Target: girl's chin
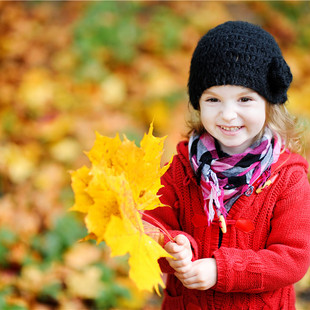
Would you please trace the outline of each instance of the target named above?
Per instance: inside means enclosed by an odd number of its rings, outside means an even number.
[[[219,143],[223,152],[224,152],[231,155],[244,153],[245,151],[251,144],[250,142],[246,142],[248,141],[238,144],[239,143],[231,144],[227,143],[222,144],[220,140]]]

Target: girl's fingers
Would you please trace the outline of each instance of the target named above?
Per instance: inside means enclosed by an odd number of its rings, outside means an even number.
[[[187,259],[181,260],[173,260],[172,258],[172,262],[174,266],[174,267],[179,268],[185,267],[186,266],[191,265],[191,261],[188,257]]]
[[[180,280],[181,280],[184,285],[186,283],[188,285],[189,285],[196,282],[196,275],[189,270],[189,271],[184,273],[176,272],[175,271],[175,276]]]
[[[165,247],[164,247],[166,251],[170,253],[171,254],[176,254],[183,250],[183,247],[175,243],[172,242],[168,242],[170,243],[167,243]]]
[[[190,271],[192,264],[191,260],[192,258],[192,254],[189,239],[183,235],[179,235],[175,238],[175,242],[168,242],[165,247],[165,250],[175,258],[167,258],[167,260],[170,266],[178,273],[185,273],[189,271]]]
[[[187,277],[184,275],[188,273],[189,272],[190,272],[191,269],[191,265],[185,265],[187,266],[178,267],[174,268],[174,269],[178,275],[182,275],[183,278]]]
[[[171,258],[167,258],[167,260],[170,265],[175,271],[180,272],[187,272],[191,269],[192,263],[189,259],[180,261]]]
[[[179,245],[184,246],[188,248],[192,247],[191,246],[190,243],[188,239],[185,235],[180,234],[176,236],[175,239],[175,243]]]
[[[189,276],[189,274],[186,275],[188,276],[184,276],[184,274],[180,273],[182,274],[175,273],[175,274],[177,277],[182,283],[186,288],[190,289],[205,290],[211,287],[212,286],[207,284],[209,283],[204,283],[200,281],[198,276],[196,275]]]

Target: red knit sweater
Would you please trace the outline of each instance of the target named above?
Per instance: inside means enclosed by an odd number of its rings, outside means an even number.
[[[163,187],[160,191],[162,202],[171,207],[161,207],[148,212],[165,226],[172,235],[184,234],[189,238],[193,251],[193,261],[202,258],[214,257],[217,263],[218,279],[217,284],[209,290],[204,291],[188,289],[173,275],[174,271],[164,258],[160,259],[160,265],[163,272],[168,274],[162,309],[184,309],[188,310],[209,309],[239,309],[279,309],[290,310],[295,309],[295,296],[293,284],[301,279],[307,271],[310,261],[310,188],[307,176],[307,162],[301,156],[291,153],[283,153],[276,164],[272,165],[272,174],[269,180],[273,180],[272,184],[261,190],[254,186],[254,191],[242,196],[234,203],[227,217],[227,232],[220,237],[220,230],[217,217],[209,227],[203,208],[203,200],[201,190],[197,183],[188,158],[188,147],[187,142],[181,142],[178,146],[178,153],[174,158],[170,168],[162,178]]]

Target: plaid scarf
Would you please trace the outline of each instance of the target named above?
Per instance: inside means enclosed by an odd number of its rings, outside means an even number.
[[[259,186],[266,182],[270,175],[271,164],[277,161],[280,153],[281,147],[280,139],[274,136],[269,128],[265,128],[263,137],[252,144],[244,153],[231,155],[224,153],[220,148],[218,143],[210,134],[206,133],[199,135],[194,134],[190,137],[189,144],[189,156],[191,165],[196,174],[198,183],[201,186],[204,200],[204,210],[208,217],[208,225],[212,222],[216,211],[218,216],[222,215],[225,217],[233,204],[237,199],[249,189],[251,189],[255,181],[262,177],[262,181],[260,182]]]

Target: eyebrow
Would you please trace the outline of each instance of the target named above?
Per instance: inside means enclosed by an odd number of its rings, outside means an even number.
[[[242,91],[236,95],[241,96],[255,94],[257,93],[253,90],[249,89],[244,89],[244,91]],[[201,94],[216,96],[220,96],[220,94],[213,92],[207,89],[208,90],[206,90]]]
[[[218,96],[220,95],[216,93],[208,90],[205,90],[202,94],[203,95],[207,95]]]

